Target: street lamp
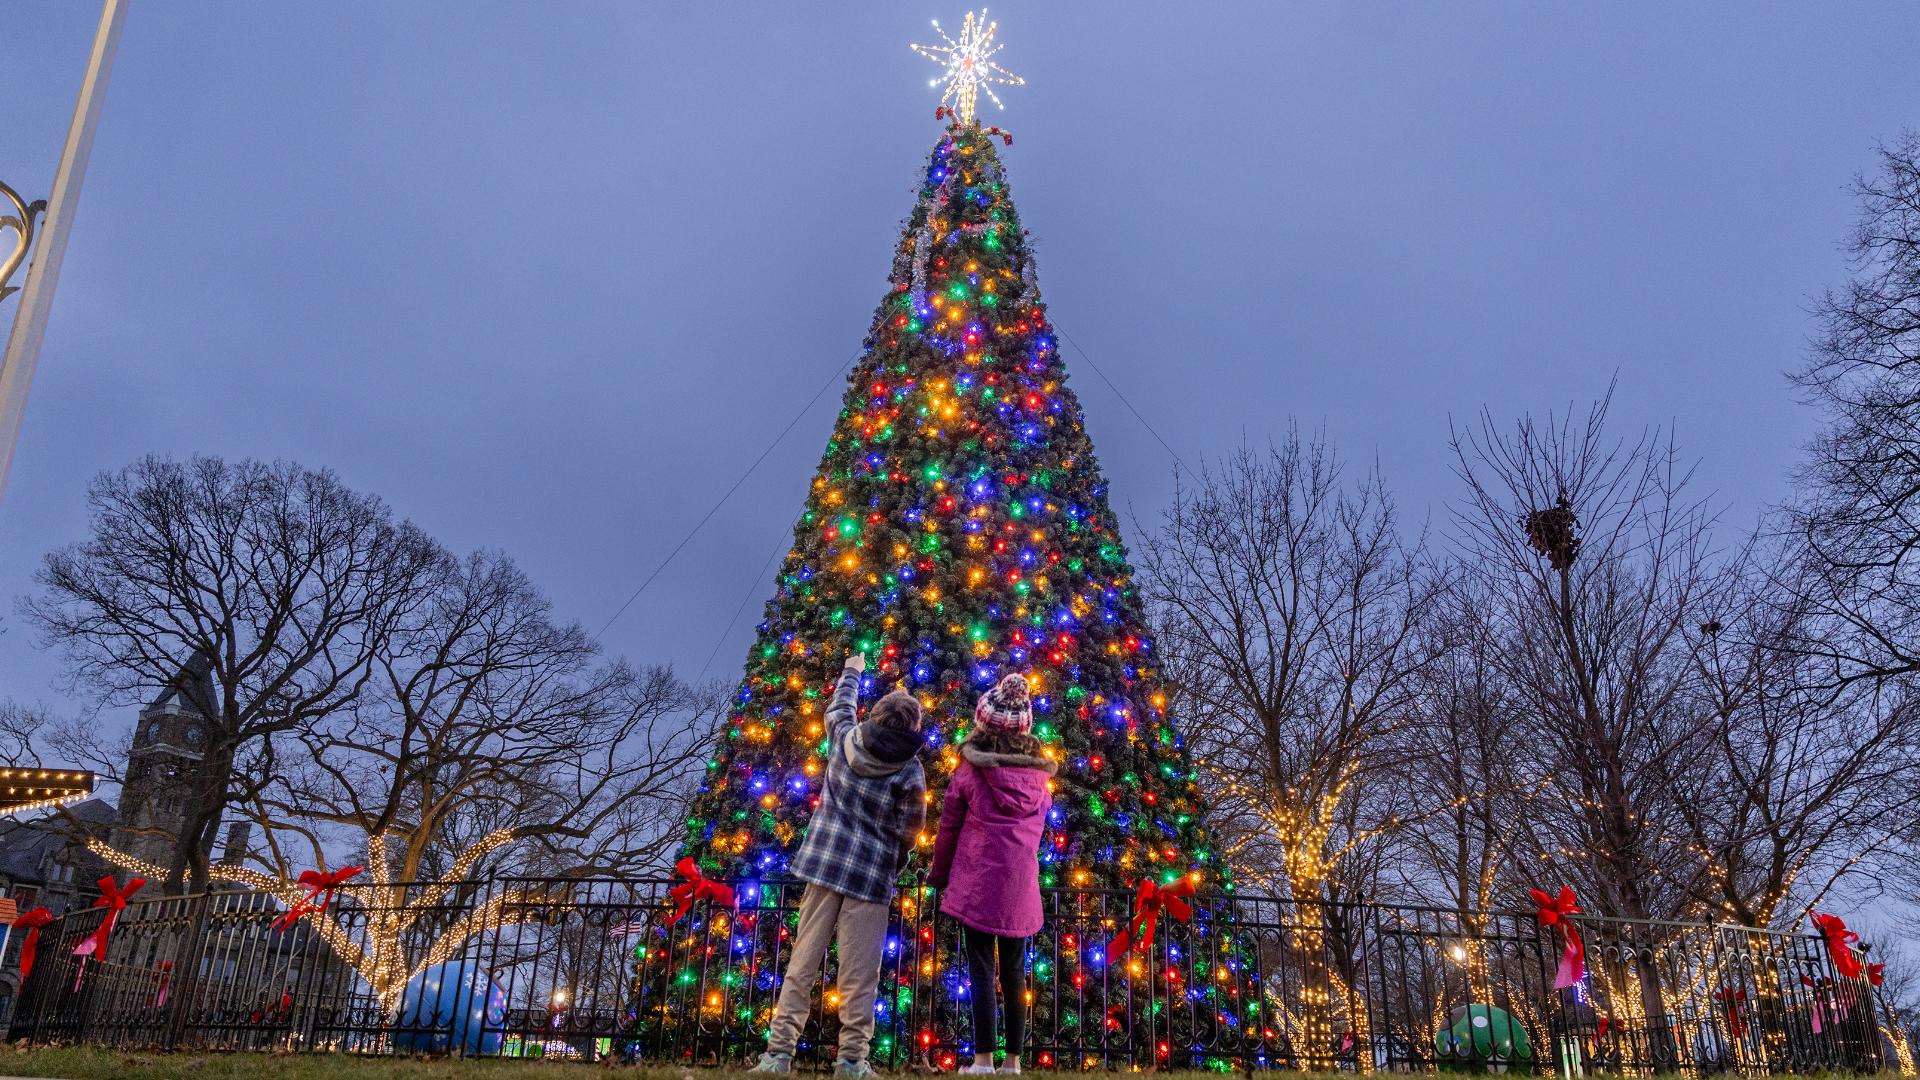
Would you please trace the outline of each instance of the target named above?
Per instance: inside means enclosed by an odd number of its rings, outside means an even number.
[[[0,300],[14,291],[5,281],[28,255],[34,240],[34,218],[45,209],[44,233],[32,255],[13,325],[0,360],[0,499],[4,499],[5,487],[72,222],[128,0],[103,0],[102,12],[67,137],[47,200],[27,204],[10,187],[0,186],[17,211],[0,222],[0,226],[14,230],[21,240],[0,266]]]
[[[0,198],[4,198],[14,208],[10,214],[0,214],[0,231],[11,230],[17,235],[13,249],[0,264],[0,302],[20,290],[9,284],[10,279],[22,264],[31,249],[37,219],[45,210],[48,204],[44,199],[28,203],[10,185],[0,182]]]

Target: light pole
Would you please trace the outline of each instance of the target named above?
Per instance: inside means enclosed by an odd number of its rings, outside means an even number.
[[[4,499],[6,483],[73,218],[128,0],[104,0],[102,13],[50,195],[46,201],[26,204],[9,188],[4,189],[6,198],[14,205],[20,225],[12,226],[21,238],[16,250],[0,266],[0,289],[35,241],[35,209],[44,206],[46,213],[21,294],[4,354],[0,356],[0,500]],[[0,301],[13,290],[0,291]]]

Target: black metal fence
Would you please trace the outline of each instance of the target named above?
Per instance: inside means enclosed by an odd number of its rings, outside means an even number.
[[[1527,913],[1478,913],[1369,904],[1317,905],[1235,893],[1196,897],[1190,922],[1166,924],[1146,952],[1110,959],[1105,949],[1133,910],[1131,893],[1094,889],[1046,889],[1047,928],[1029,946],[1030,1065],[1050,1069],[1133,1068],[1396,1070],[1439,1068],[1537,1073],[1874,1071],[1894,1064],[1871,986],[1837,976],[1819,938],[1722,926],[1578,918],[1587,946],[1588,977],[1574,989],[1552,988],[1560,944]],[[79,910],[43,930],[33,974],[21,991],[10,1038],[132,1046],[393,1053],[433,1052],[712,1064],[745,1061],[763,1045],[802,888],[792,883],[739,883],[737,910],[700,903],[669,928],[671,881],[646,879],[568,881],[494,878],[441,887],[344,887],[330,912],[275,928],[283,901],[246,890],[137,901],[118,917],[105,959],[73,955],[104,914]],[[966,1005],[969,986],[954,922],[938,915],[931,889],[911,889],[899,899],[885,950],[872,1055],[882,1066],[949,1066],[972,1053]],[[837,996],[830,959],[803,1038],[802,1061],[824,1065],[832,1056]]]

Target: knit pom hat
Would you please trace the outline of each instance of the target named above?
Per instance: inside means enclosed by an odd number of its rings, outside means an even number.
[[[1024,675],[1012,672],[1002,678],[990,691],[980,697],[976,706],[975,721],[979,727],[1022,732],[1030,731],[1032,720],[1027,681]]]

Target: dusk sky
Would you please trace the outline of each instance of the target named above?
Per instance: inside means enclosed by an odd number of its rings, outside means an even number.
[[[281,458],[332,468],[455,548],[496,547],[516,556],[568,616],[597,630],[837,367],[860,348],[937,123],[931,64],[906,48],[965,9],[921,4],[136,3],[127,22],[0,525],[0,694],[78,711],[12,607],[44,551],[84,537],[87,480],[149,452]],[[1837,246],[1855,210],[1845,185],[1881,141],[1920,120],[1920,20],[1890,3],[1379,4],[1270,2],[1187,4],[1005,0],[991,8],[1008,48],[998,59],[1027,79],[991,117],[1016,135],[1005,157],[1053,317],[1189,464],[1299,423],[1324,427],[1353,461],[1379,460],[1409,519],[1442,525],[1458,489],[1446,462],[1448,419],[1585,405],[1617,375],[1616,430],[1671,423],[1734,535],[1777,499],[1815,421],[1782,378],[1805,352],[1809,298],[1845,271]],[[604,637],[610,650],[712,676],[736,673],[840,400],[836,385]],[[8,35],[32,29],[0,57],[0,178],[35,196],[48,187],[99,6],[83,0],[5,0]],[[1150,523],[1173,492],[1170,456],[1072,347],[1065,353],[1118,508]]]

